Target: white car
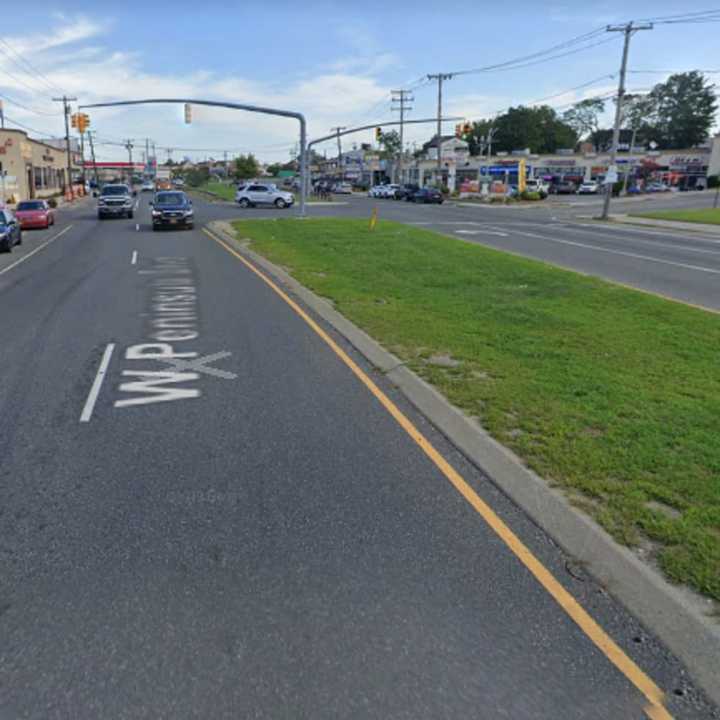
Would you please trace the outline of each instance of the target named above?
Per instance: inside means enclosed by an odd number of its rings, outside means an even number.
[[[386,186],[384,185],[377,185],[370,188],[368,192],[368,197],[381,197],[382,192]]]
[[[599,191],[599,184],[594,181],[589,181],[587,182],[583,182],[579,187],[576,194],[597,194]]]
[[[526,190],[529,192],[535,192],[549,194],[550,185],[543,180],[538,178],[533,179],[528,179],[526,182]]]
[[[342,182],[334,185],[331,192],[338,194],[352,194],[352,187],[351,183],[347,182]]]
[[[382,186],[379,192],[378,197],[387,199],[390,198],[394,198],[396,190],[400,189],[400,185],[396,184],[387,184],[389,185]]]
[[[155,188],[154,184],[151,180],[147,180],[142,183],[141,190],[141,192],[154,192]]]
[[[294,202],[294,196],[289,192],[278,189],[276,185],[272,184],[249,183],[238,188],[236,195],[236,201],[242,208],[252,207],[260,205],[272,205],[280,209],[292,206]]]

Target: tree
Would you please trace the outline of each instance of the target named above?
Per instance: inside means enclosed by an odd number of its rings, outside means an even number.
[[[482,154],[487,147],[487,138],[493,126],[493,120],[485,120],[476,121],[472,123],[472,131],[463,138],[468,142],[470,154],[474,156]]]
[[[574,129],[580,139],[587,138],[600,129],[599,124],[599,118],[605,109],[605,105],[604,100],[597,98],[588,98],[577,103],[564,113],[562,117],[563,121]]]
[[[505,113],[494,120],[495,133],[493,139],[493,148],[498,151],[510,151],[528,148],[534,153],[553,153],[559,148],[574,147],[577,141],[577,135],[573,128],[559,118],[554,110],[548,106],[528,107],[520,106],[516,108],[511,108]]]
[[[210,176],[208,166],[202,166],[198,167],[190,168],[185,175],[186,181],[190,186],[197,187],[202,185],[208,182]]]
[[[246,179],[256,177],[259,171],[259,167],[257,161],[252,153],[245,155],[240,155],[234,160],[235,165],[234,174],[237,179]]]
[[[649,101],[652,105],[653,113],[653,129],[657,135],[654,139],[664,147],[670,149],[687,148],[699,145],[707,139],[714,122],[717,105],[714,88],[699,71],[672,74],[666,82],[657,84],[649,94]]]
[[[384,159],[394,159],[399,156],[401,148],[400,138],[399,134],[395,129],[387,132],[383,132],[379,139],[380,151],[380,157]]]
[[[267,166],[267,171],[270,176],[276,177],[283,168],[281,163],[274,163]]]

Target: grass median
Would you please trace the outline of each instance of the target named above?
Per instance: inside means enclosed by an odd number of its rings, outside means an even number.
[[[618,541],[639,549],[662,567],[669,577],[720,600],[720,316],[543,264],[390,221],[381,221],[372,233],[366,220],[334,219],[239,221],[233,224],[239,238],[250,238],[253,249],[286,268],[304,285],[333,301],[337,309],[388,348],[518,455],[551,484],[564,488],[573,502],[597,519]]]
[[[666,210],[638,213],[633,213],[633,216],[673,221],[686,222],[705,224],[720,225],[720,209],[708,208],[704,209]]]
[[[234,201],[236,193],[236,187],[234,184],[230,184],[217,182],[208,182],[203,185],[192,189],[199,192],[206,192],[226,200]]]

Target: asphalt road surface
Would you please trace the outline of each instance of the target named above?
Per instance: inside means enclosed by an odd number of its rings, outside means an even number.
[[[206,219],[239,211],[196,201],[196,230],[151,233],[146,198],[133,219],[97,221],[90,202],[60,213],[57,230],[27,233],[25,245],[0,258],[0,436],[0,718],[561,718],[644,718],[648,702],[629,673],[620,671],[526,568],[330,346],[266,283],[199,228]],[[580,604],[666,697],[666,708],[674,718],[708,718],[712,711],[672,655],[542,533],[339,338],[326,330]]]
[[[584,196],[554,197],[536,206],[503,207],[450,202],[441,205],[418,205],[390,200],[372,199],[357,194],[352,196],[337,196],[333,204],[309,204],[309,214],[313,216],[336,216],[369,217],[374,207],[378,209],[379,217],[409,223],[455,237],[523,255],[685,302],[720,311],[720,235],[702,232],[652,228],[595,222],[592,218],[601,211],[601,198]],[[613,201],[613,210],[621,213],[670,208],[710,206],[713,194],[706,192],[676,193]],[[227,201],[213,205],[209,212],[215,217],[275,217],[276,213],[259,209],[242,210]]]

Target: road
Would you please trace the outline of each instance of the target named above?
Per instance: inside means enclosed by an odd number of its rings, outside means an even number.
[[[711,718],[711,710],[674,657],[548,538],[337,335],[325,327],[339,354],[266,282],[200,229],[206,220],[238,211],[196,201],[196,230],[151,233],[146,197],[133,219],[98,221],[89,203],[61,212],[56,240],[43,246],[57,231],[28,233],[21,252],[38,251],[19,264],[21,249],[0,258],[0,365],[0,432],[4,440],[0,463],[0,717],[12,718],[365,718],[644,718],[648,700],[637,685],[657,683],[672,718]],[[446,461],[555,578],[547,590],[506,541],[447,480]],[[563,591],[575,598],[629,661],[620,669],[599,646],[592,621],[572,619],[556,600]],[[395,408],[437,451],[433,459],[387,409]],[[370,378],[389,404],[383,404],[362,377]]]
[[[313,216],[337,216],[368,217],[376,206],[380,217],[409,223],[455,237],[523,255],[661,295],[714,310],[720,310],[720,235],[714,234],[596,223],[591,218],[600,211],[601,199],[592,197],[552,198],[538,206],[502,207],[449,202],[441,206],[413,204],[388,200],[375,200],[359,195],[341,197],[332,205],[310,205],[309,214]],[[614,211],[625,212],[672,207],[697,207],[702,203],[706,207],[713,197],[707,192],[658,195],[640,199],[614,200]],[[229,203],[217,203],[210,212],[217,217],[270,217],[274,215],[258,209],[243,212]]]

